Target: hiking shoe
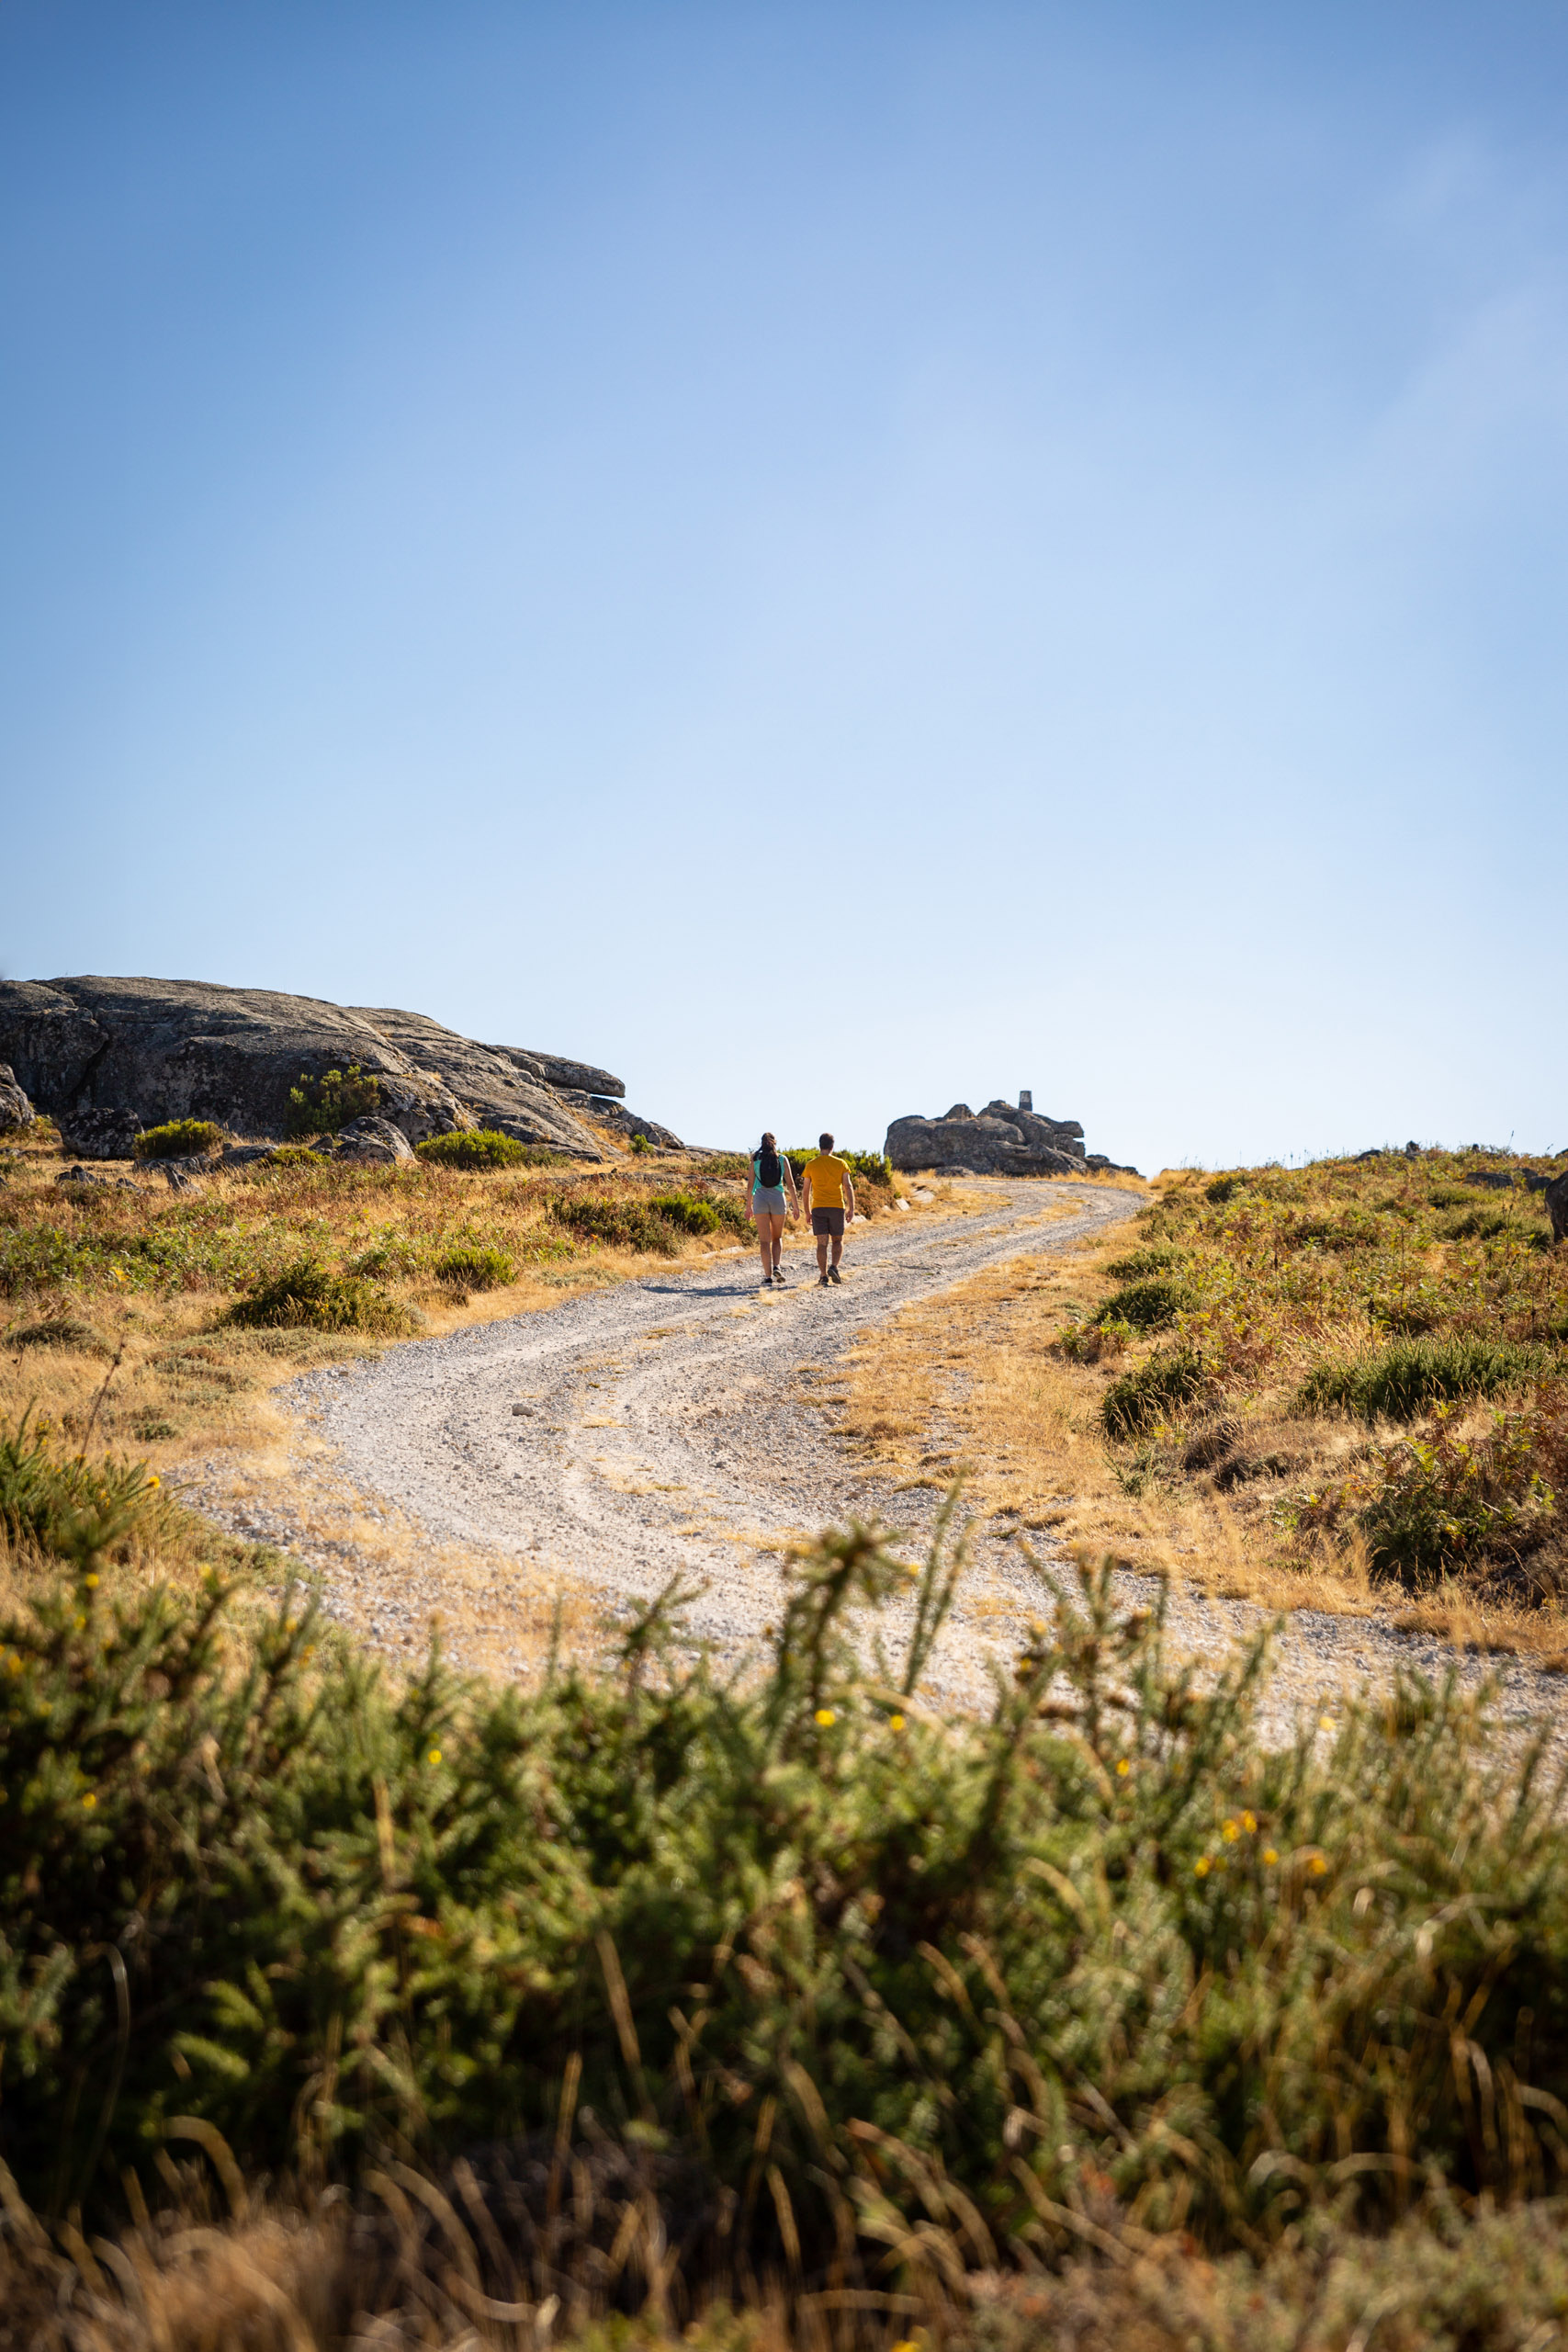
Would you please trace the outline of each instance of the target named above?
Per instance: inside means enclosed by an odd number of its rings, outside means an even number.
[[[761,1278],[761,1287],[772,1287],[773,1283],[773,1279],[772,1275],[767,1275]]]
[[[828,1278],[833,1284],[839,1284],[841,1280],[840,1270],[836,1265],[829,1269]]]
[[[829,1285],[829,1275],[825,1272],[821,1272],[818,1277],[818,1286],[825,1287]]]
[[[782,1287],[785,1286],[785,1277],[781,1268],[775,1267],[773,1271],[773,1280],[776,1286]]]

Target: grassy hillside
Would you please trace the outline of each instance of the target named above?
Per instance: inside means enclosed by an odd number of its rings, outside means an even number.
[[[1029,1526],[1087,1539],[1268,1600],[1364,1604],[1381,1595],[1477,1638],[1568,1648],[1568,1248],[1554,1249],[1540,1196],[1501,1155],[1438,1153],[1162,1177],[1135,1227],[1075,1260],[1018,1261],[908,1313],[864,1347],[843,1388],[844,1436],[907,1478],[941,1486],[965,1464],[977,1500]]]
[[[1568,1838],[1536,1759],[1498,1745],[1472,1703],[1413,1686],[1269,1753],[1251,1728],[1266,1665],[1255,1653],[1201,1693],[1166,1654],[1158,1615],[1119,1619],[1100,1571],[1050,1608],[985,1722],[942,1722],[920,1706],[922,1657],[950,1590],[943,1548],[926,1566],[913,1647],[863,1674],[843,1629],[910,1575],[863,1532],[828,1537],[803,1561],[758,1678],[739,1688],[674,1663],[675,1593],[630,1629],[614,1676],[555,1670],[526,1690],[462,1684],[436,1658],[400,1690],[321,1637],[302,1595],[269,1613],[215,1585],[193,1600],[148,1574],[177,1527],[136,1464],[88,1465],[13,1430],[0,1454],[0,1502],[28,1600],[0,1623],[0,2118],[13,2262],[62,2295],[118,2292],[81,2239],[179,2196],[184,2236],[143,2225],[159,2264],[190,2265],[203,2198],[267,2178],[297,2215],[337,2181],[367,2201],[311,2289],[412,2304],[426,2342],[481,2317],[493,2342],[551,2297],[567,2329],[619,2300],[683,2315],[706,2294],[786,2303],[802,2335],[886,2337],[953,2312],[986,2343],[1035,2336],[1046,2310],[1168,2308],[1150,2343],[1190,2341],[1199,2302],[1233,2332],[1312,2306],[1337,2259],[1403,2307],[1469,2300],[1493,2332],[1554,2309],[1550,2233],[1493,2230],[1492,2211],[1560,2194],[1568,2144]],[[1402,2221],[1405,2234],[1380,2255],[1355,2239]],[[58,2228],[29,2245],[19,2199]],[[1032,2304],[996,2284],[1013,2273],[1040,2279]],[[141,1577],[111,1571],[140,1543]]]

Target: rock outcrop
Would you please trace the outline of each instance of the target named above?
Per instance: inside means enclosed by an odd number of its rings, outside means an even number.
[[[1551,1221],[1554,1245],[1568,1238],[1568,1174],[1563,1174],[1548,1182],[1544,1188],[1543,1198]]]
[[[306,997],[186,981],[90,978],[0,983],[0,1054],[17,1102],[50,1113],[78,1159],[125,1157],[138,1130],[177,1118],[209,1118],[240,1137],[276,1139],[288,1131],[291,1088],[355,1064],[379,1082],[378,1121],[390,1123],[411,1147],[429,1135],[479,1125],[592,1160],[605,1153],[568,1095],[600,1098],[623,1120],[624,1083],[593,1065],[525,1049],[477,1044],[421,1015],[386,1008],[346,1008]],[[0,1090],[0,1125],[12,1097]]]
[[[36,1119],[35,1110],[25,1091],[17,1081],[11,1066],[0,1062],[0,1132],[17,1130],[33,1125]]]
[[[894,1167],[901,1170],[929,1170],[1010,1174],[1083,1174],[1089,1166],[1111,1167],[1101,1154],[1087,1159],[1080,1123],[1043,1117],[1032,1111],[1031,1095],[1024,1093],[1018,1107],[996,1098],[976,1114],[964,1102],[954,1103],[943,1117],[931,1120],[916,1114],[894,1121],[887,1130],[885,1149]]]
[[[117,1159],[130,1158],[136,1136],[154,1121],[144,1121],[135,1111],[122,1105],[107,1104],[59,1112],[57,1121],[63,1148],[81,1159]]]

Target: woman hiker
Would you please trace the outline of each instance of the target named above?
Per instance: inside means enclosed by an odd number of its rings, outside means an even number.
[[[786,1208],[792,1221],[800,1214],[792,1165],[778,1150],[773,1131],[765,1131],[752,1160],[753,1180],[748,1212],[755,1225],[761,1260],[763,1286],[785,1286],[779,1256]]]

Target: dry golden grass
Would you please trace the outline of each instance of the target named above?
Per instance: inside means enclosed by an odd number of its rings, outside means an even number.
[[[633,1250],[577,1241],[547,1215],[551,1195],[580,1190],[614,1200],[693,1187],[739,1201],[739,1182],[710,1183],[701,1161],[669,1153],[597,1171],[547,1169],[502,1173],[441,1169],[309,1169],[211,1175],[194,1194],[171,1194],[143,1170],[107,1163],[108,1178],[130,1173],[144,1191],[96,1188],[78,1198],[53,1183],[63,1163],[52,1140],[17,1146],[0,1190],[0,1244],[59,1235],[64,1272],[14,1280],[0,1303],[0,1419],[14,1420],[30,1405],[69,1440],[81,1434],[107,1371],[116,1366],[94,1428],[97,1441],[163,1466],[216,1446],[266,1448],[280,1432],[268,1393],[304,1368],[378,1354],[394,1341],[366,1331],[244,1330],[225,1321],[249,1273],[308,1253],[350,1271],[368,1261],[383,1291],[425,1336],[550,1307],[575,1295],[614,1285],[671,1261]],[[471,1243],[502,1248],[518,1267],[513,1283],[469,1293],[427,1271],[444,1247]],[[677,1259],[699,1261],[745,1247],[731,1234],[682,1240]],[[53,1323],[61,1334],[52,1343],[30,1335]]]

